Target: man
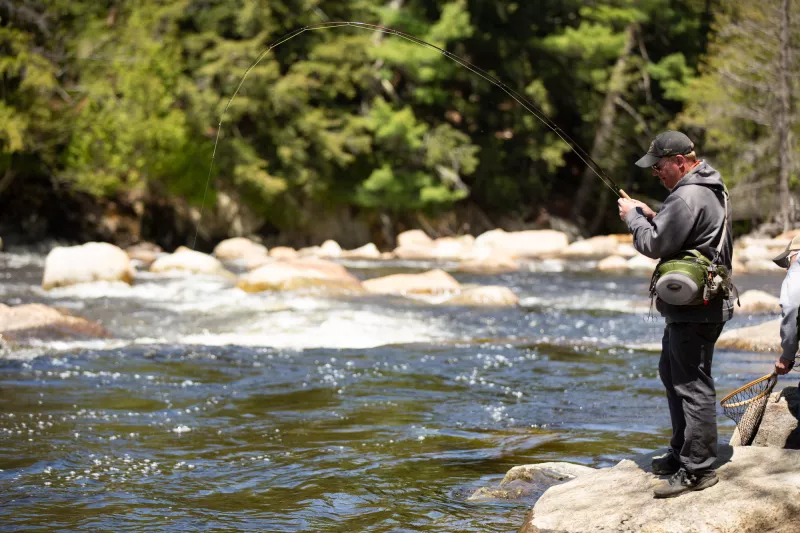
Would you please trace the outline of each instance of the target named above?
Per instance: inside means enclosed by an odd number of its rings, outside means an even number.
[[[669,481],[657,487],[653,495],[658,498],[673,497],[686,492],[705,489],[717,483],[718,479],[712,467],[717,455],[716,396],[711,371],[714,347],[726,321],[733,316],[733,301],[719,294],[705,304],[678,306],[656,299],[657,308],[666,319],[658,372],[666,390],[672,426],[669,454],[653,461],[653,473],[672,476]],[[633,235],[635,248],[644,255],[656,259],[669,258],[681,251],[695,250],[731,270],[732,247],[730,207],[720,174],[707,163],[697,159],[692,141],[685,135],[676,131],[668,131],[655,138],[646,155],[635,163],[640,167],[651,167],[653,173],[670,192],[658,215],[641,202],[622,198],[618,201],[620,217],[625,221]],[[716,258],[718,245],[724,234],[724,240]],[[721,230],[727,218],[726,231]]]
[[[780,294],[781,316],[781,324],[780,329],[782,353],[776,361],[775,370],[777,374],[783,375],[789,372],[795,364],[795,360],[798,349],[798,308],[800,308],[800,264],[796,260],[800,247],[800,236],[796,236],[790,242],[785,251],[780,254],[772,260],[779,266],[788,270],[782,285]]]

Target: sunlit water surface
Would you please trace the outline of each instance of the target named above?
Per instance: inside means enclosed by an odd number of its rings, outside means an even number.
[[[510,276],[456,276],[460,282],[507,285],[521,297],[520,309],[482,310],[431,305],[431,301],[357,296],[324,297],[311,294],[245,294],[227,282],[208,278],[167,278],[141,273],[134,285],[96,284],[44,292],[38,289],[44,260],[40,255],[0,254],[0,301],[10,304],[43,302],[104,323],[115,336],[111,340],[45,342],[31,348],[5,352],[0,360],[0,530],[51,531],[348,531],[515,532],[534,501],[471,503],[466,499],[477,487],[495,485],[513,465],[564,460],[600,468],[667,443],[669,419],[656,367],[663,323],[649,319],[645,277],[606,276],[577,272],[558,263],[538,263]],[[720,394],[768,371],[772,356],[718,350],[714,360]],[[362,279],[431,265],[353,263],[350,270]],[[759,288],[777,294],[781,277],[739,277],[740,289]],[[738,316],[728,328],[756,323],[772,317]],[[731,424],[720,416],[723,440],[731,434]]]

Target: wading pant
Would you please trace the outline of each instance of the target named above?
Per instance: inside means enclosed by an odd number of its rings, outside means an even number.
[[[659,367],[659,373],[666,390],[672,425],[671,449],[685,469],[693,473],[709,469],[717,458],[716,393],[711,373],[714,345],[725,323],[668,323],[665,328]]]

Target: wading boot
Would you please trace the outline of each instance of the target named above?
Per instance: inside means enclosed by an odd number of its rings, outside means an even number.
[[[655,488],[654,493],[654,498],[666,498],[675,497],[688,492],[703,490],[716,484],[719,480],[715,472],[712,470],[700,473],[690,473],[683,468],[681,468],[667,481]]]
[[[661,457],[654,458],[651,463],[653,473],[657,475],[673,475],[680,469],[681,465],[679,461],[670,450],[667,454]]]

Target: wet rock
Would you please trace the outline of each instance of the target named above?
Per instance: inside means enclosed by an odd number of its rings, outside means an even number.
[[[10,307],[0,303],[0,338],[11,343],[26,343],[32,340],[53,340],[101,338],[110,336],[108,332],[101,324],[67,314],[61,311],[42,304],[29,304]]]
[[[65,247],[55,247],[46,257],[42,286],[45,290],[62,286],[99,281],[121,281],[127,283],[131,283],[134,277],[134,270],[128,255],[120,248],[109,243],[95,242],[90,242],[79,246]]]
[[[298,252],[292,248],[283,246],[279,246],[271,249],[269,253],[270,257],[281,259],[293,259],[298,257]]]
[[[429,246],[433,246],[433,241],[426,233],[421,230],[416,229],[403,232],[397,235],[397,247]]]
[[[745,327],[724,331],[718,340],[716,344],[718,348],[758,352],[780,353],[780,319],[775,319],[755,326]]]
[[[221,241],[213,250],[213,255],[220,260],[242,260],[250,256],[266,256],[268,253],[268,248],[247,238],[241,237],[236,237]]]
[[[781,309],[778,297],[772,295],[763,291],[757,290],[747,290],[738,297],[742,308],[736,307],[735,312],[739,313],[756,314],[780,313]]]
[[[516,258],[538,258],[551,257],[559,254],[569,245],[567,234],[552,230],[530,230],[515,232],[507,232],[501,229],[495,229],[482,234],[475,241],[475,248],[487,248],[495,251],[499,251]]]
[[[238,281],[237,286],[248,292],[257,292],[270,290],[279,291],[315,288],[351,290],[360,290],[361,283],[342,266],[329,261],[318,259],[293,259],[276,261],[262,266],[244,276]]]
[[[786,387],[781,391],[772,393],[764,411],[762,418],[755,435],[752,439],[750,446],[800,450],[800,429],[798,420],[800,416],[800,395],[797,387]],[[737,427],[729,443],[733,446],[741,446],[741,436]]]
[[[456,305],[486,307],[506,307],[519,305],[519,298],[509,288],[501,286],[484,286],[465,289],[458,294],[442,302],[447,305]]]
[[[174,253],[169,255],[158,258],[150,267],[150,271],[154,273],[173,273],[196,274],[230,277],[235,277],[232,273],[225,269],[221,262],[212,256],[183,247],[179,247]]]
[[[516,500],[540,493],[553,486],[568,481],[585,474],[596,471],[594,468],[562,462],[549,462],[537,464],[517,466],[508,471],[501,483],[496,487],[484,487],[475,491],[467,500],[475,502],[494,500]]]
[[[374,243],[370,243],[352,250],[342,251],[341,257],[345,258],[360,259],[381,259],[381,253]]]
[[[377,278],[370,279],[363,282],[363,286],[368,292],[380,294],[434,294],[460,290],[461,286],[450,274],[438,269],[419,274],[398,274]]]
[[[604,258],[597,263],[596,270],[604,272],[623,272],[628,270],[628,261],[623,257],[615,255]]]
[[[651,473],[648,464],[653,454],[637,458],[636,462],[625,459],[614,467],[597,470],[548,489],[538,500],[519,531],[525,533],[641,532],[646,533],[676,532],[713,533],[727,532],[756,533],[768,531],[772,533],[793,533],[797,531],[797,516],[800,511],[800,451],[765,448],[720,446],[719,484],[702,491],[686,493],[675,499],[653,499],[652,489],[663,481]]]
[[[163,250],[156,244],[148,242],[141,242],[124,249],[130,259],[137,262],[145,268],[149,267],[159,256],[163,254]]]
[[[568,258],[576,258],[583,259],[600,258],[615,254],[619,244],[616,238],[612,236],[598,236],[574,242],[561,252],[561,256]]]
[[[489,253],[482,256],[474,254],[460,263],[458,267],[459,272],[478,274],[501,274],[505,273],[516,272],[520,270],[520,264],[511,256],[498,253],[494,254]]]

